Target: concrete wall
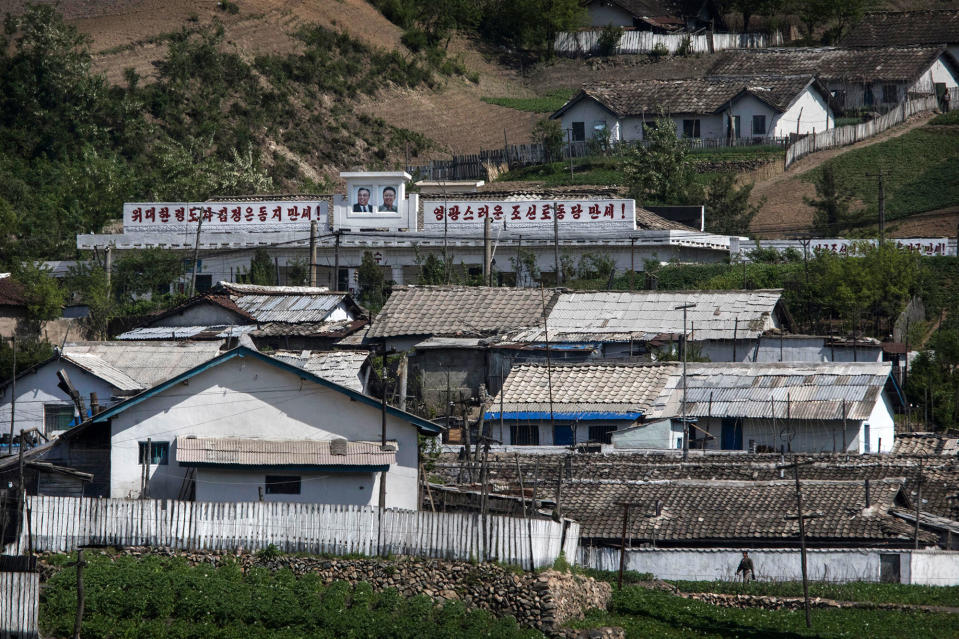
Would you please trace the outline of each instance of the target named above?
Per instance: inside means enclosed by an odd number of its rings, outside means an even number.
[[[203,303],[195,305],[180,312],[163,318],[153,324],[157,326],[195,326],[228,325],[247,322],[235,313],[225,309],[213,303]]]
[[[785,451],[800,452],[824,452],[843,451],[842,420],[826,421],[784,420],[785,410],[784,402],[777,402],[776,409],[783,411],[783,417],[777,417],[774,427],[772,419],[747,418],[742,420],[742,450],[749,450],[751,441],[755,446],[765,446],[777,451],[785,447]],[[713,439],[706,441],[705,449],[716,450],[722,449],[722,420],[718,418],[708,418],[700,417],[697,425],[712,435]],[[847,419],[846,430],[846,452],[861,452],[861,422]],[[883,448],[888,448],[884,437]],[[701,437],[702,433],[697,432],[696,437]]]
[[[807,88],[785,113],[781,114],[777,120],[773,135],[777,137],[785,137],[797,131],[797,122],[799,134],[808,134],[814,131],[819,132],[836,127],[831,109],[821,94],[817,91]]]
[[[308,503],[331,503],[357,505],[377,505],[379,490],[379,473],[325,473],[294,471],[278,471],[268,473],[272,475],[299,476],[301,480],[301,493],[297,495],[265,493],[266,472],[247,472],[239,470],[216,470],[203,468],[197,470],[196,483],[196,502],[247,502],[259,500],[259,489],[264,488],[263,500]],[[390,485],[388,480],[388,499]]]
[[[494,437],[498,438],[503,444],[509,446],[514,445],[511,436],[511,425],[531,425],[538,429],[540,446],[548,446],[555,445],[555,427],[571,427],[576,443],[585,443],[590,441],[589,430],[591,426],[609,426],[618,427],[630,424],[628,421],[604,420],[584,421],[575,423],[557,419],[554,425],[548,418],[541,421],[518,421],[504,420],[501,438],[497,437],[500,432],[500,420],[494,420],[493,427]],[[494,405],[493,410],[497,410]]]
[[[634,448],[657,449],[667,449],[682,448],[677,445],[677,440],[681,441],[683,434],[681,420],[675,421],[667,419],[627,428],[614,433],[612,437],[612,445],[616,448],[630,449]]]
[[[959,86],[959,80],[947,66],[943,62],[942,57],[939,57],[931,66],[913,85],[909,87],[909,92],[914,93],[934,93],[936,83],[944,83],[948,89]]]
[[[410,379],[417,380],[421,386],[423,401],[435,408],[440,415],[444,414],[447,400],[447,381],[449,384],[449,401],[458,402],[461,393],[466,398],[479,396],[479,388],[486,383],[486,352],[481,349],[452,349],[427,349],[417,350],[409,359]]]
[[[66,394],[57,387],[58,380],[56,376],[57,371],[62,368],[66,370],[72,382],[83,397],[84,405],[89,409],[91,392],[95,392],[101,406],[108,406],[115,402],[111,398],[117,390],[107,383],[64,360],[57,360],[42,366],[17,380],[14,422],[15,431],[37,428],[42,432],[46,432],[44,422],[44,404],[59,404],[65,406],[72,406],[72,402]],[[11,412],[10,404],[13,393],[11,387],[7,386],[0,393],[0,433],[9,433]],[[49,436],[57,434],[62,431],[45,433]]]
[[[139,497],[141,467],[138,461],[138,441],[170,442],[170,464],[150,466],[150,497],[155,498],[174,498],[178,496],[186,470],[175,462],[177,436],[262,438],[279,440],[300,439],[326,440],[342,437],[352,440],[378,441],[380,437],[380,412],[378,408],[350,400],[347,396],[252,357],[237,357],[162,392],[119,414],[111,420],[111,470],[110,497]],[[387,438],[398,442],[397,463],[390,468],[387,481],[387,506],[415,509],[417,505],[417,472],[418,450],[416,428],[406,422],[389,415],[387,423]],[[353,489],[338,480],[327,492],[328,503],[356,503]],[[227,484],[218,488],[228,494],[237,489]]]
[[[824,337],[784,337],[781,341],[778,336],[768,336],[755,339],[738,339],[736,345],[735,359],[733,355],[733,345],[731,340],[711,340],[692,343],[702,349],[701,353],[713,362],[733,361],[742,362],[855,362],[882,362],[882,350],[880,345],[858,344],[854,350],[852,346],[829,346]]]
[[[623,131],[616,116],[592,98],[583,98],[561,116],[560,122],[564,131],[571,128],[574,122],[582,122],[584,126],[585,138],[589,140],[594,138],[594,125],[598,122],[604,122],[606,127],[610,130],[610,139],[614,141],[637,139],[628,131]]]
[[[880,582],[880,555],[898,555],[900,563],[900,582],[904,584],[940,585],[959,585],[959,553],[939,550],[908,550],[866,548],[862,549],[809,549],[807,554],[809,579],[814,581],[845,582],[857,581]],[[652,573],[656,578],[667,580],[687,580],[730,581],[736,578],[735,572],[741,558],[742,549],[733,548],[685,549],[644,549],[627,550],[626,565],[627,570]],[[802,579],[800,550],[796,549],[747,549],[755,565],[756,578],[761,581],[797,581]],[[619,570],[619,549],[585,546],[580,545],[580,565],[602,570]]]
[[[606,2],[599,0],[588,3],[587,9],[589,16],[590,25],[596,27],[603,27],[609,25],[628,27],[632,27],[634,23],[632,15],[618,7]]]

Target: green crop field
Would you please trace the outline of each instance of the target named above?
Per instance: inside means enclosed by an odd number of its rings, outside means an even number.
[[[483,102],[527,112],[544,113],[553,113],[564,105],[574,94],[574,90],[558,89],[541,96],[530,98],[496,97],[482,97]]]
[[[873,219],[878,210],[878,172],[884,172],[887,220],[891,220],[914,213],[939,209],[959,204],[959,129],[936,126],[925,126],[877,144],[844,153],[826,163],[834,169],[837,183],[863,203],[865,216]],[[806,181],[814,181],[822,169],[815,169],[803,175]]]

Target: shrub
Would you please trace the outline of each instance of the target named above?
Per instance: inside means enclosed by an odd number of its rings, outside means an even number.
[[[664,57],[669,55],[668,47],[662,43],[658,43],[652,48],[651,55],[655,58],[659,58]]]
[[[598,52],[600,56],[608,57],[615,54],[619,46],[620,41],[625,30],[620,26],[610,24],[603,27],[598,39]]]

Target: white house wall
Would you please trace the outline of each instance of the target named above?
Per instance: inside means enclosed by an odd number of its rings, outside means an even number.
[[[297,375],[251,357],[237,357],[207,370],[124,411],[111,419],[111,498],[139,497],[141,467],[138,462],[138,442],[170,442],[169,464],[150,467],[150,497],[155,498],[174,498],[178,496],[186,469],[175,462],[176,436],[257,438],[279,440],[303,439],[326,440],[341,437],[351,440],[379,441],[381,411],[319,384],[303,380]],[[390,468],[387,481],[387,506],[415,509],[417,504],[417,433],[413,426],[393,416],[387,416],[387,438],[398,442],[397,463]],[[353,495],[329,492],[330,503],[352,503]]]
[[[586,140],[594,138],[594,125],[599,122],[603,122],[610,131],[610,139],[616,141],[623,139],[621,130],[616,116],[591,98],[583,98],[563,114],[560,120],[564,133],[564,140],[566,129],[571,129],[573,122],[583,122]],[[635,139],[630,136],[624,139]]]
[[[809,134],[814,131],[819,132],[836,127],[832,112],[823,96],[819,92],[807,87],[789,109],[779,116],[772,135],[776,137],[786,137],[791,133],[796,133],[798,124],[799,134]]]
[[[617,449],[669,449],[676,448],[677,438],[681,439],[683,434],[681,424],[670,419],[656,421],[615,432],[612,437],[612,446]]]
[[[592,2],[587,7],[591,26],[598,27],[603,27],[609,25],[628,27],[633,27],[633,19],[631,15],[618,7],[614,6],[601,0]]]
[[[173,314],[163,318],[156,322],[156,326],[200,326],[229,325],[242,321],[237,314],[212,303],[200,303],[192,306],[179,313]]]
[[[854,350],[852,346],[831,346],[825,343],[825,339],[821,337],[787,337],[781,341],[778,336],[769,336],[756,339],[737,339],[734,359],[733,354],[733,340],[712,340],[696,342],[690,345],[701,349],[700,353],[712,362],[832,362],[882,362],[882,351],[879,345],[860,344]]]
[[[867,423],[869,424],[869,444],[867,450],[866,441],[866,428],[860,430],[859,453],[891,452],[895,438],[895,427],[892,406],[885,390],[880,396],[876,403]]]
[[[498,420],[494,420],[492,428],[494,435],[501,434],[499,440],[505,445],[514,445],[511,436],[511,425],[520,425],[531,424],[538,428],[539,436],[539,446],[549,446],[554,445],[554,428],[548,419],[542,421],[520,422],[512,422],[506,419],[501,432]],[[556,425],[564,426],[568,425],[572,426],[576,444],[590,442],[589,433],[590,426],[609,426],[620,427],[629,423],[625,421],[583,421],[574,425],[567,421],[556,420]]]
[[[948,88],[953,88],[959,86],[957,78],[948,67],[944,63],[941,56],[929,68],[909,89],[910,93],[933,93],[935,89],[935,84],[942,83]]]
[[[301,493],[297,495],[282,495],[262,494],[263,501],[276,501],[310,503],[332,503],[354,505],[378,505],[380,473],[327,473],[296,471],[250,472],[239,470],[221,470],[202,468],[196,474],[196,502],[246,502],[257,501],[260,497],[260,489],[265,486],[266,475],[294,475],[301,478]],[[388,480],[388,499],[390,485]]]
[[[767,446],[776,451],[784,450],[795,452],[843,452],[843,430],[841,416],[835,420],[825,421],[785,420],[785,406],[780,402],[776,402],[776,409],[782,411],[782,416],[778,415],[774,425],[772,419],[747,418],[742,420],[742,450],[749,450],[751,443],[757,446]],[[705,430],[714,437],[706,442],[705,449],[716,450],[722,449],[722,420],[718,418],[707,418],[699,417],[698,427]],[[846,424],[846,452],[861,452],[861,430],[862,422],[849,419]],[[703,436],[702,432],[696,431],[694,436],[699,439]],[[887,450],[887,444],[884,436],[883,448]]]
[[[57,371],[62,368],[66,370],[72,382],[82,396],[84,405],[89,409],[91,392],[96,393],[100,406],[109,406],[116,402],[111,398],[116,389],[99,378],[94,376],[65,360],[56,360],[42,366],[17,380],[14,420],[15,431],[37,428],[49,437],[63,431],[45,432],[44,404],[73,405],[71,400],[58,386]],[[10,426],[12,389],[8,385],[0,394],[0,432],[9,433]]]

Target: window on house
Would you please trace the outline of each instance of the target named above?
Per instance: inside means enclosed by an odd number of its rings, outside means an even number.
[[[169,453],[169,442],[145,442],[139,442],[139,459],[138,463],[141,465],[145,464],[148,458],[150,465],[168,465]]]
[[[882,99],[883,103],[898,103],[898,87],[894,84],[884,84],[882,90]]]
[[[297,476],[273,476],[267,475],[265,478],[265,494],[292,494],[297,495],[301,493],[301,477]]]
[[[737,115],[732,117],[731,122],[732,129],[730,137],[737,139],[741,138],[741,116]]]
[[[585,141],[585,122],[572,122],[572,140],[575,142],[580,142]]]
[[[48,435],[55,431],[68,429],[74,417],[74,406],[71,404],[44,404],[44,419],[45,431]]]
[[[616,429],[616,425],[595,425],[589,427],[589,440],[595,442],[599,442],[607,444],[611,444],[611,435]]]
[[[867,453],[871,452],[870,440],[871,438],[870,426],[867,422],[863,425],[864,447],[864,452]]]
[[[203,293],[207,292],[212,289],[213,284],[212,279],[212,274],[197,274],[196,279],[196,293]]]
[[[698,119],[683,119],[683,136],[687,138],[701,138],[701,121]]]
[[[752,135],[755,137],[765,137],[766,133],[766,115],[753,115],[752,122]]]
[[[593,137],[600,139],[606,138],[607,134],[607,126],[606,121],[602,120],[598,120],[593,122]]]
[[[510,440],[513,445],[539,445],[539,427],[535,424],[516,424],[510,426]]]

